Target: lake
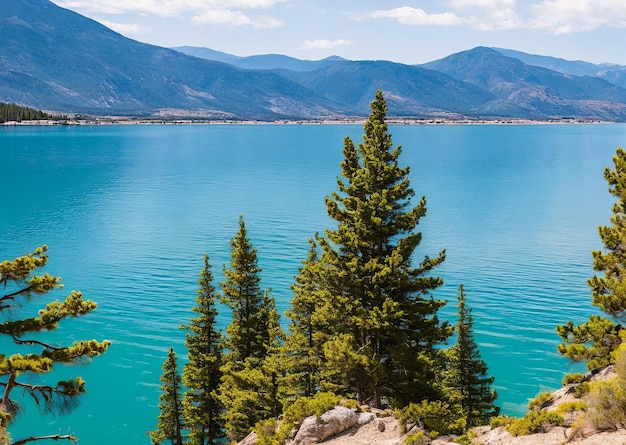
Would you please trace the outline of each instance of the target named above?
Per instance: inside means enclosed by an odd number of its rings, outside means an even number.
[[[344,135],[361,142],[362,125],[208,125],[140,125],[47,127],[0,127],[0,188],[3,192],[0,220],[0,261],[22,255],[45,243],[49,248],[48,273],[61,276],[66,288],[53,294],[61,299],[74,288],[98,303],[98,309],[84,319],[66,320],[58,330],[41,337],[66,344],[76,339],[111,339],[110,350],[87,366],[58,367],[52,377],[56,379],[80,375],[86,379],[88,392],[71,416],[39,416],[32,404],[24,401],[27,414],[22,414],[10,429],[15,440],[31,434],[77,434],[82,445],[150,444],[145,432],[155,427],[162,364],[171,345],[176,349],[181,366],[185,359],[184,332],[178,328],[191,317],[204,252],[209,253],[216,284],[222,280],[222,265],[229,261],[229,242],[238,229],[238,217],[243,214],[252,242],[258,250],[263,288],[272,288],[282,314],[291,300],[290,284],[309,248],[307,239],[333,225],[325,212],[324,197],[335,190]],[[433,296],[450,301],[441,316],[454,322],[457,288],[462,282],[474,314],[476,339],[500,395],[498,402],[505,414],[523,414],[527,401],[541,391],[557,389],[564,374],[584,369],[558,356],[555,325],[571,320],[579,324],[595,311],[586,281],[593,273],[591,251],[602,247],[597,232],[598,225],[608,224],[613,202],[602,174],[619,145],[626,147],[626,124],[563,125],[391,125],[394,144],[404,147],[400,163],[411,167],[410,179],[417,199],[425,194],[428,212],[419,225],[424,240],[416,252],[416,261],[446,248],[447,260],[435,271],[446,283]],[[22,308],[29,314],[52,299],[46,298]],[[229,322],[228,311],[220,306],[219,324],[223,329]],[[16,348],[2,339],[3,353],[13,352]]]

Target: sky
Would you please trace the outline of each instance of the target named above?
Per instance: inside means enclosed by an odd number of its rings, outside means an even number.
[[[97,21],[132,39],[165,47],[188,46],[204,47],[240,56],[263,54],[281,54],[308,60],[318,60],[334,54],[351,60],[387,60],[408,64],[424,63],[479,46],[506,48],[536,54],[597,63],[605,62],[626,65],[626,0],[387,0],[383,1],[359,0],[53,0],[57,5],[72,10]]]

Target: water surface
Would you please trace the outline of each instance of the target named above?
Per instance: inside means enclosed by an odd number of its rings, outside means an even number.
[[[168,348],[173,345],[184,363],[184,333],[178,328],[190,318],[203,254],[209,253],[216,283],[222,279],[222,265],[228,261],[229,241],[238,229],[238,216],[243,214],[262,267],[262,287],[272,289],[282,313],[292,297],[289,286],[308,250],[308,239],[333,223],[325,214],[324,197],[335,190],[344,135],[361,141],[361,125],[137,125],[69,127],[0,127],[0,188],[3,192],[0,225],[0,259],[15,258],[46,242],[49,248],[48,272],[62,276],[66,288],[53,297],[62,298],[73,288],[98,302],[98,310],[83,319],[65,321],[60,329],[44,337],[64,342],[85,338],[111,339],[111,349],[88,366],[58,367],[54,379],[82,375],[87,381],[88,392],[79,408],[68,416],[38,416],[30,403],[11,431],[15,440],[29,434],[70,433],[78,435],[82,445],[149,444],[145,431],[155,428],[160,370]],[[609,222],[612,201],[601,173],[619,146],[626,146],[626,125],[450,125],[442,126],[390,126],[394,143],[404,146],[400,164],[409,165],[416,198],[426,195],[428,212],[419,227],[425,237],[415,259],[447,249],[447,261],[436,271],[446,282],[433,296],[450,301],[442,316],[454,321],[457,287],[463,283],[475,320],[476,337],[500,395],[498,402],[507,414],[523,414],[527,400],[541,391],[558,388],[564,373],[581,369],[557,355],[555,325],[571,319],[579,324],[593,311],[586,279],[592,275],[591,250],[601,248],[596,227]],[[230,316],[223,307],[218,322],[225,328]],[[35,311],[38,305],[25,305],[24,311]],[[14,348],[4,340],[3,353]]]

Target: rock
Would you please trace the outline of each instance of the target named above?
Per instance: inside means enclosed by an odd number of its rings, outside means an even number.
[[[355,410],[344,407],[336,407],[319,417],[311,416],[303,420],[296,436],[291,445],[307,445],[316,444],[323,441],[328,438],[343,432],[357,425],[364,425],[372,421],[377,417],[372,413],[357,413]]]
[[[249,435],[245,437],[242,441],[238,442],[238,445],[253,445],[257,443],[257,436],[256,432],[252,431]]]
[[[384,421],[383,422],[382,420],[378,422],[378,429],[380,432],[384,432],[386,427]]]

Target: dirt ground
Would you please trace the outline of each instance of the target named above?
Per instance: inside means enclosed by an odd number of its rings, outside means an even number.
[[[558,427],[547,433],[535,434],[524,436],[514,437],[504,430],[500,428],[492,430],[488,427],[478,428],[478,436],[474,439],[473,444],[478,445],[563,445],[567,444],[578,445],[626,445],[626,430],[598,433],[568,441],[568,437],[571,431],[565,428]],[[403,441],[403,435],[398,421],[393,416],[375,420],[361,427],[356,427],[322,442],[325,445],[401,445]],[[441,445],[454,444],[451,438],[440,438],[430,444],[435,445]],[[385,426],[383,433],[379,429],[378,422],[383,422]]]

